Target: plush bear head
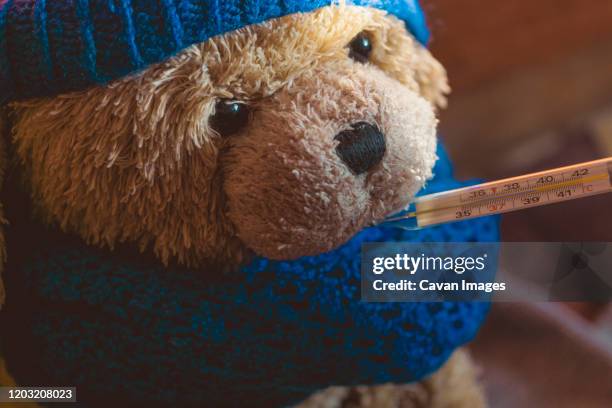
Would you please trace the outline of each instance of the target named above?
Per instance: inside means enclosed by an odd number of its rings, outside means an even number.
[[[153,250],[162,262],[174,261],[196,267],[208,262],[237,266],[253,254],[274,259],[289,259],[322,253],[343,244],[359,231],[402,209],[431,176],[436,156],[436,107],[444,105],[448,87],[444,69],[406,28],[406,23],[383,9],[335,4],[309,12],[293,14],[242,28],[191,46],[172,57],[136,73],[104,84],[51,96],[10,101],[5,108],[5,125],[14,154],[8,159],[17,162],[39,217],[96,245],[111,247],[128,241]]]

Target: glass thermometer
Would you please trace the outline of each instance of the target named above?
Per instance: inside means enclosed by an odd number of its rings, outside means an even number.
[[[419,197],[403,212],[384,221],[384,225],[407,229],[418,229],[430,226],[516,211],[588,197],[612,192],[612,157],[606,159],[545,171],[440,193]]]

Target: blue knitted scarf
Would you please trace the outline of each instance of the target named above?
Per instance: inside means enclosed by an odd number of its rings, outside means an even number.
[[[101,406],[116,401],[171,403],[176,406],[283,406],[299,402],[310,394],[326,386],[413,382],[437,370],[455,349],[473,338],[487,313],[488,303],[411,303],[377,304],[360,302],[360,244],[385,241],[442,242],[497,241],[498,233],[497,218],[488,218],[414,232],[376,228],[365,230],[343,247],[332,252],[291,262],[278,262],[256,259],[235,275],[224,276],[213,271],[170,270],[136,257],[126,258],[69,240],[57,240],[32,246],[19,265],[10,265],[8,273],[8,306],[2,328],[11,328],[2,334],[9,366],[21,384],[78,385],[82,401],[96,401]],[[447,159],[443,157],[435,170],[436,176],[427,193],[459,186],[451,178]]]

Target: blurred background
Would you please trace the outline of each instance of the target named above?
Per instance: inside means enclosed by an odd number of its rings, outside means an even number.
[[[440,130],[453,159],[460,179],[496,179],[612,156],[612,0],[425,0],[424,4],[433,34],[432,52],[447,68],[453,90],[448,109],[442,113]],[[476,359],[483,369],[483,377],[493,407],[612,407],[612,306],[604,304],[496,304],[490,319],[473,347]],[[504,216],[502,223],[503,241],[612,241],[612,197],[609,195],[550,207],[538,208]]]

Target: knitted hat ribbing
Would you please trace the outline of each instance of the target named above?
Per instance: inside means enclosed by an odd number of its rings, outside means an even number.
[[[249,25],[298,12],[306,12],[335,3],[335,0],[73,0],[0,0],[0,103],[34,97],[55,95],[115,80],[164,60],[194,44],[202,42],[214,36]],[[347,0],[347,4],[375,7],[386,11],[405,21],[407,26],[419,41],[425,44],[429,36],[423,13],[417,0]]]

